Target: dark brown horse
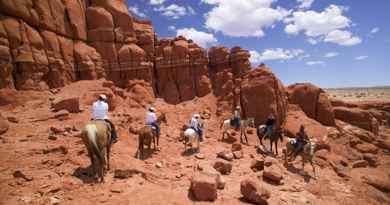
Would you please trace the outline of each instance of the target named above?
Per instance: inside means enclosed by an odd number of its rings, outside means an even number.
[[[143,155],[144,145],[148,145],[148,149],[152,148],[151,147],[152,142],[153,142],[155,151],[159,146],[159,136],[153,128],[152,130],[152,127],[148,125],[146,125],[139,130],[139,139],[138,154],[139,158],[143,159]],[[166,115],[167,114],[163,113],[157,118],[156,122],[159,126],[162,122],[167,123]]]
[[[278,144],[279,138],[283,143],[283,135],[282,130],[278,129],[273,131],[271,136],[266,136],[264,135],[266,127],[265,125],[261,125],[259,126],[258,126],[256,130],[257,130],[257,135],[259,139],[261,145],[264,146],[262,142],[262,140],[264,137],[269,138],[270,142],[270,148],[272,153],[273,153],[272,148],[275,143],[276,155],[278,155]]]
[[[86,147],[90,158],[93,170],[93,174],[94,178],[97,175],[99,181],[104,183],[105,167],[107,164],[107,170],[111,169],[110,168],[109,158],[111,145],[111,129],[105,121],[101,120],[95,120],[87,124],[83,129],[81,133],[82,140]]]

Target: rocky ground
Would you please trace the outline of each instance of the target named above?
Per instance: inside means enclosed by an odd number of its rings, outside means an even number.
[[[323,147],[316,154],[316,178],[310,165],[306,164],[303,172],[300,159],[289,165],[283,164],[282,151],[285,141],[279,145],[279,156],[267,153],[269,142],[264,147],[260,147],[254,129],[248,131],[249,145],[231,145],[239,143],[239,136],[232,132],[232,136],[226,141],[220,141],[221,136],[220,125],[222,119],[216,116],[217,106],[215,97],[211,95],[174,105],[167,104],[159,98],[154,104],[159,110],[167,113],[168,123],[162,125],[161,151],[147,150],[145,159],[141,160],[135,157],[138,141],[135,132],[142,124],[145,112],[143,105],[113,94],[116,100],[112,100],[113,110],[110,115],[119,129],[119,142],[114,145],[111,157],[111,169],[107,174],[104,183],[96,183],[94,179],[87,176],[90,163],[84,146],[80,138],[80,131],[90,117],[89,105],[99,91],[104,88],[96,88],[92,82],[80,82],[51,92],[15,91],[1,91],[0,150],[0,204],[196,204],[247,204],[250,196],[243,197],[242,190],[250,186],[244,180],[249,179],[257,189],[251,198],[261,204],[390,204],[390,168],[389,145],[390,127],[380,126],[377,135],[339,120],[336,115],[335,128],[317,125],[315,121],[307,118],[301,110],[289,106],[286,129],[294,130],[296,121],[307,121],[315,132],[309,132],[320,136]],[[180,129],[190,118],[193,113],[207,111],[212,117],[206,121],[206,136],[199,153],[190,151],[184,152],[184,146],[180,139]],[[225,151],[228,159],[233,148],[236,158],[229,161],[217,157],[217,153]],[[74,101],[70,99],[62,105],[60,101],[73,93],[78,92],[81,97]],[[191,190],[191,180],[195,185],[198,179],[200,189],[211,190],[206,193],[198,190]],[[202,197],[215,200],[212,202],[195,202]],[[59,111],[54,113],[55,106],[63,108]],[[83,87],[83,89],[75,91],[75,86]],[[215,186],[224,185],[222,190]],[[319,126],[326,131],[319,131]],[[220,174],[212,166],[224,174]]]

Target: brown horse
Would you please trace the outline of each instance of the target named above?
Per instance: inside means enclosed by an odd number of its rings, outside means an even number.
[[[264,137],[269,138],[270,142],[270,146],[271,152],[273,152],[272,150],[273,144],[275,144],[276,154],[277,156],[278,154],[278,144],[279,138],[283,143],[283,135],[281,130],[274,130],[272,136],[264,136],[264,134],[263,134],[266,128],[266,126],[265,125],[261,125],[257,127],[256,132],[257,130],[257,135],[261,145],[264,146],[262,142],[262,140]]]
[[[159,136],[153,128],[152,130],[152,127],[148,125],[146,125],[139,130],[139,144],[137,153],[140,158],[143,158],[143,153],[144,145],[147,145],[149,150],[151,147],[152,141],[154,145],[154,149],[157,149],[159,146]],[[163,113],[157,118],[156,122],[159,126],[162,122],[167,123],[166,115],[167,114]]]
[[[84,143],[87,149],[89,157],[90,157],[91,163],[93,170],[93,177],[97,176],[99,181],[104,183],[105,167],[107,164],[107,170],[111,169],[110,168],[109,158],[111,146],[111,128],[108,123],[102,120],[94,120],[89,123],[82,129],[81,136]]]

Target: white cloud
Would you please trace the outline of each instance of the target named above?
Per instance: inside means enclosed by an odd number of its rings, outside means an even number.
[[[369,57],[367,56],[359,56],[354,58],[356,59],[354,60],[363,60]]]
[[[168,30],[173,31],[177,30],[176,29],[176,27],[172,25],[168,27]]]
[[[172,4],[166,7],[164,6],[160,6],[159,8],[154,8],[154,11],[162,12],[160,13],[164,16],[165,16],[169,17],[173,19],[179,19],[179,18],[187,15],[191,15],[195,14],[195,12],[191,7],[185,8],[187,7],[180,6],[176,4]]]
[[[188,6],[187,8],[189,13],[192,15],[195,15],[196,13],[194,9],[192,7]]]
[[[348,10],[348,7],[339,6],[331,5],[321,12],[317,12],[312,10],[306,11],[299,11],[293,12],[292,17],[288,17],[283,21],[287,24],[285,28],[286,33],[295,35],[302,31],[309,37],[308,42],[314,45],[321,41],[335,43],[344,46],[350,46],[355,45],[361,43],[361,38],[354,36],[351,32],[340,29],[345,29],[351,26],[352,22],[349,18],[343,15],[343,12]]]
[[[260,63],[265,61],[276,60],[286,60],[301,56],[304,52],[302,49],[293,49],[289,50],[289,49],[276,48],[274,49],[267,49],[262,52],[263,53],[257,53],[259,52],[253,50],[251,51],[250,52],[251,55],[250,60],[252,63]]]
[[[316,45],[318,42],[319,41],[313,38],[309,38],[308,37],[307,42],[312,45]]]
[[[339,55],[339,53],[335,52],[329,52],[325,54],[324,57],[329,58],[335,57]]]
[[[151,5],[161,5],[166,1],[164,0],[150,0],[149,3]]]
[[[140,17],[144,18],[148,16],[144,13],[142,12],[141,12],[137,6],[130,6],[128,9],[131,13],[139,17]]]
[[[376,27],[374,28],[369,32],[373,34],[379,32],[380,30],[380,28]]]
[[[321,61],[310,61],[306,62],[306,65],[312,66],[319,65],[325,65],[325,62]]]
[[[358,44],[362,42],[361,38],[354,36],[348,31],[335,30],[327,34],[324,40],[324,42],[330,42],[338,44],[344,46],[352,46]]]
[[[218,32],[221,32],[226,35],[236,37],[261,37],[265,35],[263,29],[267,27],[272,27],[272,25],[278,21],[280,21],[290,13],[286,10],[279,7],[275,9],[270,6],[275,0],[247,0],[243,1],[233,0],[226,1],[220,0],[202,0],[202,2],[210,4],[214,6],[210,12],[205,15],[206,19],[205,26],[208,28]]]
[[[351,20],[348,18],[342,15],[343,9],[335,5],[331,5],[323,11],[319,13],[311,10],[307,11],[298,11],[294,12],[292,17],[293,23],[287,25],[285,30],[293,30],[293,31],[297,30],[297,32],[303,30],[307,36],[313,37],[317,36],[324,35],[334,30],[339,29],[345,28],[350,26]],[[290,29],[286,28],[290,26]],[[291,29],[293,27],[295,29]]]
[[[197,29],[191,28],[184,28],[182,29],[178,29],[177,32],[177,36],[179,36],[181,35],[189,39],[192,39],[194,42],[203,47],[208,47],[206,46],[217,42],[217,40],[214,36],[213,34],[208,33],[196,30]]]
[[[310,8],[312,4],[314,1],[315,0],[297,0],[298,4],[299,3],[301,4],[297,7],[302,9],[309,8]]]

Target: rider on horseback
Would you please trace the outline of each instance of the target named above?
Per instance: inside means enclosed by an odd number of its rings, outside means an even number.
[[[240,128],[241,111],[241,110],[240,106],[237,106],[234,111],[233,119],[232,120],[232,124],[235,128],[238,131]]]
[[[102,94],[101,94],[96,102],[93,103],[92,110],[92,120],[103,120],[109,124],[111,128],[111,143],[116,143],[117,141],[117,134],[115,128],[113,124],[108,118],[108,113],[109,107],[107,103],[107,99],[106,95]]]
[[[202,127],[200,121],[200,115],[198,114],[194,114],[194,115],[191,120],[191,124],[190,127],[197,132],[200,141],[203,141],[203,134],[202,136],[203,132]]]
[[[265,137],[269,137],[272,136],[273,132],[273,130],[275,122],[275,116],[271,113],[268,118],[266,122],[266,127],[263,134],[264,134]]]
[[[155,130],[157,135],[160,135],[160,128],[157,122],[156,122],[157,120],[156,111],[154,107],[150,107],[148,110],[146,117],[146,125],[152,126]]]
[[[304,146],[308,143],[308,136],[306,134],[304,125],[301,125],[300,128],[299,132],[297,133],[295,147],[293,155],[294,159],[301,151],[303,151]]]

